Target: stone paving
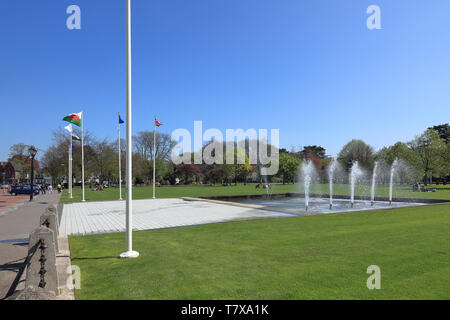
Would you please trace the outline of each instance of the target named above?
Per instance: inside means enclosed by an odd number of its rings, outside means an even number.
[[[33,229],[37,228],[40,223],[40,216],[50,204],[58,204],[61,195],[53,191],[53,194],[39,195],[34,197],[32,202],[29,201],[29,196],[1,196],[0,200],[10,197],[7,201],[11,200],[21,204],[12,210],[11,208],[0,212],[0,299],[4,298],[19,271],[24,268],[23,263],[28,251],[28,238]],[[19,198],[16,197],[26,197],[18,202]]]
[[[133,230],[145,230],[196,225],[246,219],[285,217],[295,216],[289,214],[252,208],[200,201],[188,201],[177,198],[171,199],[150,199],[133,201]],[[60,221],[60,234],[73,235],[83,235],[100,233],[125,232],[125,201],[106,201],[104,202],[92,202],[64,204]]]
[[[30,199],[30,195],[21,195],[13,196],[7,193],[5,194],[4,195],[3,190],[1,190],[0,193],[0,216],[5,214],[8,212],[13,210],[17,208],[25,202],[25,201]]]

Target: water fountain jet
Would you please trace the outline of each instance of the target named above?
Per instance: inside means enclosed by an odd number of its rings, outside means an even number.
[[[362,173],[361,169],[359,168],[358,161],[355,161],[352,166],[350,173],[350,181],[351,201],[351,208],[355,207],[354,206],[354,196],[355,184],[357,180],[357,179]]]
[[[398,158],[395,158],[394,162],[392,164],[390,173],[390,177],[389,194],[389,203],[391,206],[392,202],[393,186],[393,181],[395,170],[397,166],[398,162]]]
[[[301,166],[301,171],[303,176],[304,184],[305,204],[305,210],[308,211],[309,207],[309,198],[310,188],[313,172],[314,174],[314,166],[312,162],[313,161],[308,160],[308,161],[303,162]]]
[[[378,162],[376,161],[375,160],[374,166],[372,178],[371,195],[371,206],[375,205],[374,204],[375,196],[375,186],[377,171],[378,166]]]
[[[333,178],[337,163],[335,158],[331,162],[328,170],[329,182],[330,199],[329,206],[330,210],[332,209],[333,205]]]

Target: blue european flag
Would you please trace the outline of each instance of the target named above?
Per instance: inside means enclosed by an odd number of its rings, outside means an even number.
[[[124,122],[121,118],[119,113],[119,124],[125,123]]]

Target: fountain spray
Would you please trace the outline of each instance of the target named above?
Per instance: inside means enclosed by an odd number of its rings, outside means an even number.
[[[371,206],[375,205],[374,204],[375,194],[375,186],[376,178],[378,163],[379,162],[375,161],[374,166],[372,179],[371,194]]]
[[[391,167],[390,176],[389,196],[389,203],[391,206],[392,202],[393,186],[393,181],[395,170],[397,166],[398,162],[398,158],[395,158],[395,159]]]
[[[350,182],[351,200],[351,206],[353,209],[354,205],[354,196],[355,184],[358,177],[362,172],[361,171],[358,164],[358,161],[355,161],[352,166],[350,174]]]
[[[312,161],[308,160],[304,162],[303,162],[301,166],[301,169],[304,181],[304,185],[305,203],[305,210],[308,211],[309,205],[309,198],[310,186],[314,169],[314,167]]]
[[[336,159],[333,159],[330,164],[328,171],[329,181],[329,188],[330,198],[329,207],[331,211],[333,204],[333,180],[334,172],[336,168]]]

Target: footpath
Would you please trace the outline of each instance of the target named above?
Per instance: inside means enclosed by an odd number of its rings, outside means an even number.
[[[47,194],[35,196],[33,201],[29,202],[29,196],[24,199],[19,199],[14,196],[0,196],[0,205],[4,203],[4,207],[0,207],[0,299],[4,299],[19,271],[24,268],[24,262],[28,252],[28,238],[30,233],[39,225],[40,216],[49,205],[58,205],[61,194],[55,191],[51,194]]]

